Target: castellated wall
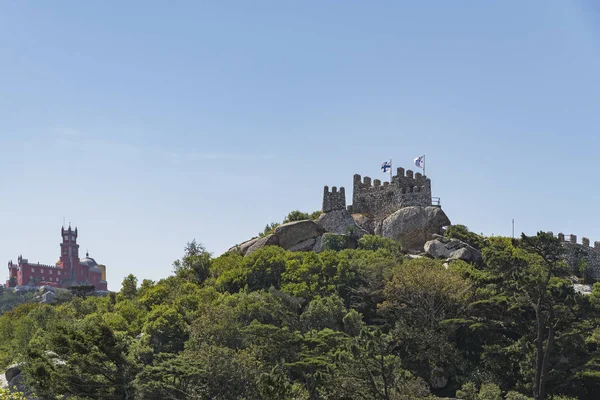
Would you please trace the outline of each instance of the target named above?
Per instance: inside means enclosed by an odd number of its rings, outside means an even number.
[[[600,281],[600,242],[598,241],[594,242],[594,246],[590,248],[590,239],[583,237],[580,244],[577,243],[577,235],[564,235],[563,233],[559,233],[557,237],[561,240],[567,251],[565,256],[566,260],[572,271],[577,271],[582,262],[587,264],[589,277],[596,281]]]
[[[351,209],[353,213],[360,213],[372,215],[376,217],[381,217],[386,216],[404,207],[411,206],[431,206],[432,202],[431,191],[431,180],[419,173],[414,174],[410,169],[406,171],[402,168],[397,168],[397,174],[393,176],[391,182],[382,182],[378,179],[371,181],[370,177],[361,178],[358,174],[354,175],[353,188],[353,203]]]
[[[346,209],[346,204],[345,191],[344,187],[340,187],[339,192],[337,187],[333,186],[330,192],[329,187],[325,185],[324,190],[323,199],[322,212],[327,212],[337,210],[342,210]]]

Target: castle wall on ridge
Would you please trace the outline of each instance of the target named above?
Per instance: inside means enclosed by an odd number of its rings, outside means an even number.
[[[569,266],[573,272],[581,272],[579,268],[587,268],[588,277],[596,281],[600,281],[600,241],[595,241],[593,247],[590,246],[590,239],[583,237],[581,243],[577,243],[577,235],[565,235],[560,232],[557,236],[566,250],[565,258]]]

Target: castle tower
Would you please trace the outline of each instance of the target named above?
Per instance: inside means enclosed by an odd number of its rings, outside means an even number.
[[[73,231],[70,224],[68,228],[69,229],[61,228],[62,243],[60,244],[61,252],[60,262],[64,272],[64,278],[74,281],[78,281],[77,270],[79,263],[79,259],[78,252],[79,246],[77,243],[78,231],[76,227]]]
[[[338,192],[338,188],[334,186],[330,192],[329,187],[325,185],[323,196],[322,211],[324,213],[336,210],[345,210],[346,208],[345,190],[344,187],[340,187]]]

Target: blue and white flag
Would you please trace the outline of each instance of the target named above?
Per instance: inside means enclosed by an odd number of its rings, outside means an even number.
[[[415,166],[419,167],[420,168],[424,168],[425,159],[425,155],[418,157],[414,159]]]
[[[387,169],[391,169],[391,161],[389,162],[383,162],[381,168],[382,172],[386,173],[389,170]]]

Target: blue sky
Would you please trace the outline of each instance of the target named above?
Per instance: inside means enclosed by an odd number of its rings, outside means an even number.
[[[108,1],[0,2],[0,227],[0,260],[15,260],[20,253],[34,262],[53,263],[59,257],[60,227],[64,218],[80,228],[80,247],[108,267],[109,288],[117,290],[126,274],[157,280],[168,275],[188,240],[197,239],[216,255],[259,232],[267,222],[280,221],[291,210],[313,211],[320,208],[323,185],[345,186],[350,204],[353,173],[384,179],[380,162],[392,158],[395,166],[410,167],[414,157],[426,153],[428,177],[449,218],[479,233],[510,235],[512,217],[518,232],[561,231],[600,240],[598,219],[600,126],[600,7],[592,0],[484,1],[146,1]]]

